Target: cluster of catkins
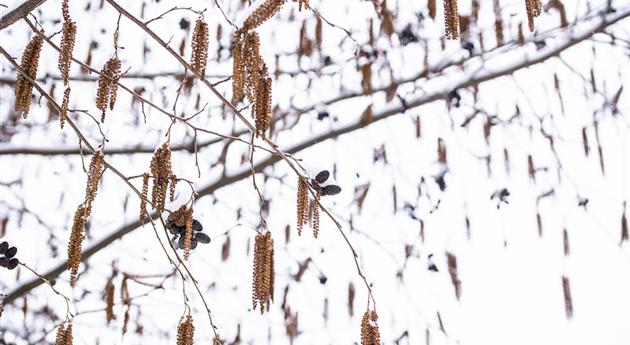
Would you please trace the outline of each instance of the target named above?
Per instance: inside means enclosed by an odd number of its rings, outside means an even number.
[[[317,238],[319,230],[319,200],[321,196],[331,195],[335,195],[341,192],[341,187],[334,184],[326,184],[326,182],[329,178],[330,174],[328,170],[323,170],[318,173],[314,179],[309,179],[301,177],[299,178],[297,194],[297,204],[296,208],[297,212],[297,226],[299,236],[304,226],[310,219],[314,237]],[[310,185],[314,192],[314,197],[309,204],[308,189]]]
[[[207,234],[203,233],[203,226],[199,221],[193,218],[193,212],[192,208],[187,208],[184,204],[177,210],[170,213],[166,221],[166,227],[173,236],[172,240],[173,246],[177,249],[182,249],[184,252],[184,258],[187,259],[191,250],[195,249],[199,243],[205,244],[210,243],[211,239]]]

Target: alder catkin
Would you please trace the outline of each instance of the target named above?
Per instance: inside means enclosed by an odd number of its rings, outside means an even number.
[[[63,324],[58,327],[55,340],[55,345],[72,345],[73,343],[72,325],[73,324],[69,323],[67,325]]]
[[[190,253],[191,246],[193,233],[193,229],[192,224],[193,224],[192,209],[188,209],[187,213],[186,214],[185,229],[184,238],[184,260],[188,260]]]
[[[191,315],[187,315],[186,317],[182,317],[178,325],[177,332],[177,345],[194,345],[194,330],[195,328],[193,323],[193,319]]]
[[[297,229],[300,236],[304,225],[308,219],[308,187],[304,179],[300,177],[298,182],[297,197],[296,207],[297,213]]]
[[[64,91],[60,114],[60,126],[63,130],[66,121],[69,102],[70,91],[71,91],[70,87],[67,87]]]
[[[261,69],[255,96],[256,100],[254,107],[255,118],[256,136],[265,136],[265,134],[269,129],[271,120],[272,96],[272,81],[268,74],[266,65],[263,62]]]
[[[193,33],[192,44],[192,52],[191,63],[193,71],[203,77],[205,75],[205,71],[208,57],[208,47],[209,39],[208,28],[208,24],[201,19],[197,19]]]
[[[63,24],[62,33],[62,37],[60,47],[60,52],[58,62],[58,66],[64,85],[68,84],[70,66],[71,64],[77,31],[77,27],[75,22],[69,20],[65,20]]]
[[[264,234],[260,233],[255,237],[254,252],[253,274],[252,291],[252,299],[253,309],[260,305],[261,314],[269,310],[270,301],[273,301],[275,275],[274,266],[274,257],[273,240],[271,236],[271,232],[267,230]]]
[[[433,19],[435,19],[436,13],[436,0],[428,0],[427,3],[428,10],[429,12],[429,16]]]
[[[102,111],[101,123],[105,121],[105,113],[107,108],[113,109],[117,96],[118,81],[120,77],[121,69],[121,62],[116,56],[107,61],[102,70],[99,79],[96,100],[96,105],[98,109]]]
[[[70,271],[70,281],[71,285],[74,285],[77,279],[78,269],[81,261],[82,243],[86,217],[85,216],[85,209],[83,205],[79,205],[75,213],[70,237],[68,247],[68,268]]]
[[[85,218],[89,217],[91,213],[92,204],[95,199],[98,189],[98,185],[101,177],[103,173],[104,163],[104,159],[103,154],[100,150],[93,155],[91,160],[90,165],[88,172],[88,178],[86,188],[86,199],[85,206],[86,204]]]
[[[361,345],[381,345],[379,327],[377,323],[378,317],[376,311],[366,311],[363,315],[361,323]]]
[[[242,33],[237,31],[234,36],[234,39],[232,43],[233,71],[232,72],[232,103],[237,104],[244,96],[245,79],[244,62],[244,58],[242,50],[243,41],[242,43],[243,36]]]
[[[542,11],[542,4],[541,0],[525,0],[526,10],[528,19],[528,23],[530,31],[534,31],[534,18],[540,15]]]
[[[43,43],[43,39],[40,35],[36,34],[27,45],[23,53],[20,65],[22,69],[32,80],[36,79],[37,72],[40,54]],[[18,72],[15,85],[15,111],[21,111],[24,119],[26,119],[30,109],[33,85],[25,76]]]
[[[171,152],[167,143],[164,143],[161,147],[156,150],[152,159],[150,167],[151,173],[153,177],[152,200],[153,208],[159,213],[163,212],[168,191],[169,191],[168,186],[172,173],[171,166]]]
[[[319,202],[321,193],[319,189],[318,188],[315,195],[315,199],[313,199],[311,203],[312,213],[312,227],[314,239],[318,237],[320,221],[319,206]]]
[[[286,0],[267,0],[252,12],[246,19],[243,25],[243,30],[251,30],[259,26],[263,23],[269,19],[278,12]]]
[[[114,300],[114,294],[115,290],[114,285],[111,278],[107,282],[105,289],[105,301],[106,305],[105,309],[106,315],[106,319],[108,324],[113,320],[115,319],[114,310],[113,312]]]
[[[150,177],[148,173],[144,173],[143,176],[143,182],[141,195],[140,212],[140,220],[143,224],[148,218],[147,205],[148,192],[149,178]]]
[[[447,39],[458,39],[459,35],[459,16],[457,0],[443,0],[444,8],[444,12],[445,34]]]

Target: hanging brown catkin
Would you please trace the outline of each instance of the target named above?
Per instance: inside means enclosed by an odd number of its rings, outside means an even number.
[[[269,19],[278,12],[286,0],[267,0],[252,12],[247,18],[244,23],[243,28],[246,31],[251,30],[259,26],[263,23]]]
[[[79,205],[75,213],[70,237],[68,247],[68,257],[67,264],[70,271],[70,280],[71,286],[75,284],[77,278],[78,270],[81,260],[83,233],[85,225],[85,209],[83,205]]]
[[[273,240],[271,236],[271,232],[267,230],[264,234],[260,233],[255,237],[252,291],[252,301],[254,310],[260,304],[261,315],[265,310],[269,311],[270,301],[273,301],[275,273],[274,268],[274,259]]]
[[[22,56],[21,67],[24,71],[31,79],[35,80],[37,72],[40,54],[43,43],[43,38],[39,35],[35,35],[27,45]],[[21,111],[24,119],[26,119],[30,109],[33,85],[21,73],[18,73],[15,85],[15,111]]]
[[[62,31],[62,38],[60,48],[60,52],[58,62],[58,66],[64,85],[68,85],[69,73],[76,37],[77,29],[76,23],[72,21],[64,21]]]
[[[459,16],[457,0],[443,0],[444,8],[444,13],[445,33],[447,39],[458,39],[459,35]]]
[[[208,58],[208,47],[209,39],[208,28],[208,24],[201,20],[202,19],[197,19],[193,33],[192,44],[192,52],[191,63],[193,71],[203,77],[205,75],[205,71]]]

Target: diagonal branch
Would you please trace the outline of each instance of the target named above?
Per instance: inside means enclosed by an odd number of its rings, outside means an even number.
[[[39,6],[47,0],[28,0],[22,4],[0,18],[0,31],[3,30],[17,21],[25,17],[32,11]]]
[[[509,65],[501,65],[495,68],[486,67],[488,72],[480,73],[472,73],[453,84],[451,88],[464,88],[511,74],[517,71],[545,61],[550,58],[583,41],[587,40],[597,33],[618,22],[630,16],[630,5],[613,13],[606,14],[589,21],[584,27],[574,32],[557,44],[536,52],[527,58],[521,59]],[[365,127],[371,124],[404,112],[409,109],[425,105],[437,100],[443,99],[448,91],[441,90],[408,100],[404,106],[393,106],[375,114],[370,123],[358,120],[354,123],[315,136],[282,152],[293,154],[313,146],[325,140],[332,139]],[[86,260],[97,252],[141,226],[140,221],[134,221],[122,227],[94,244],[85,250],[82,255],[82,260]],[[242,180],[250,176],[251,172],[249,167],[238,173],[223,177],[199,190],[199,198],[213,193],[217,190]],[[8,305],[18,298],[23,296],[33,289],[42,284],[41,280],[36,279],[19,286],[8,294],[4,301]],[[278,162],[281,158],[274,155],[256,164],[254,170],[258,172]],[[54,279],[65,270],[66,262],[64,261],[51,269],[43,276],[50,280]],[[154,213],[149,216],[155,219],[159,216]]]

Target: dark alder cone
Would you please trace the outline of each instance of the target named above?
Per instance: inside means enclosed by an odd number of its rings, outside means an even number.
[[[43,38],[39,35],[36,34],[33,38],[27,45],[22,56],[21,65],[22,70],[32,79],[36,79],[37,72],[40,54],[43,43]],[[18,72],[15,85],[15,111],[21,111],[24,119],[26,119],[30,109],[33,84],[27,80],[25,76]]]
[[[208,28],[208,24],[201,20],[202,19],[197,19],[193,33],[192,44],[192,52],[191,63],[193,71],[202,76],[202,78],[205,74],[205,71],[208,58],[208,47],[209,39]]]
[[[320,184],[324,183],[328,178],[329,178],[330,174],[328,170],[325,170],[321,171],[316,175],[315,180]]]
[[[335,195],[340,193],[342,188],[336,185],[329,185],[322,188],[321,193],[322,196],[327,195]]]

